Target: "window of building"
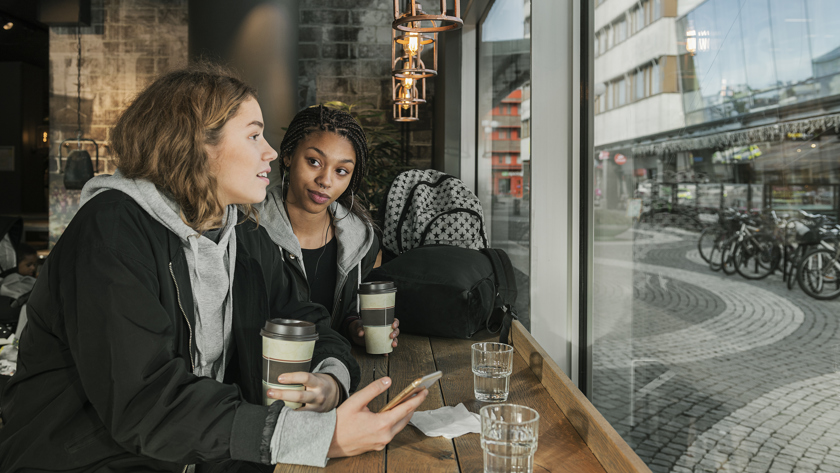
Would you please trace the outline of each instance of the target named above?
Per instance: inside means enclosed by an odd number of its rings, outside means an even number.
[[[627,102],[627,86],[626,88],[627,83],[625,78],[621,78],[620,80],[616,82],[617,95],[617,106],[624,106]]]
[[[627,39],[627,25],[626,16],[622,15],[620,19],[614,24],[614,28],[616,32],[616,38],[615,40],[616,44],[623,42]]]
[[[652,78],[651,80],[650,95],[654,95],[662,92],[662,85],[661,72],[660,68],[659,61],[654,61],[650,67]]]
[[[643,68],[637,70],[634,75],[633,82],[634,80],[634,100],[640,100],[646,97],[645,90],[645,69]]]

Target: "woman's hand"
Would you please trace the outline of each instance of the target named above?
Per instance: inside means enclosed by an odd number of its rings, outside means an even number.
[[[350,324],[348,329],[354,343],[360,346],[365,346],[364,333],[364,327],[360,319],[354,321]],[[395,348],[398,346],[398,342],[397,338],[400,332],[399,328],[399,320],[395,317],[392,326],[392,330],[390,337],[392,340],[392,347]],[[384,355],[388,357],[388,354]]]
[[[320,412],[326,412],[336,407],[340,398],[339,393],[340,387],[334,378],[326,374],[320,373],[296,372],[284,374],[278,377],[278,383],[283,384],[304,384],[304,390],[273,389],[268,391],[268,397],[275,399],[300,403],[305,405],[297,409]]]
[[[367,404],[384,391],[392,384],[389,377],[383,377],[373,382],[347,399],[337,410],[337,418],[335,432],[327,456],[333,458],[352,456],[374,450],[381,451],[392,439],[399,432],[407,425],[413,413],[423,403],[429,391],[425,388],[415,396],[384,413],[374,413],[368,409]]]

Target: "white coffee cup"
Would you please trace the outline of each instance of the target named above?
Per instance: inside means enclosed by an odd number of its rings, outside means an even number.
[[[272,389],[305,390],[304,386],[297,384],[278,384],[278,377],[282,374],[294,372],[308,372],[318,335],[314,323],[290,319],[272,319],[265,322],[264,328],[259,332],[262,336],[262,353],[263,357],[262,378],[265,405],[270,405],[277,400],[268,397],[267,392]],[[285,405],[293,409],[300,407],[300,403],[285,401]]]
[[[370,354],[384,354],[393,352],[391,334],[393,330],[392,325],[394,320],[396,289],[395,284],[389,280],[361,283],[358,293],[360,300],[360,315],[364,328],[366,352]]]

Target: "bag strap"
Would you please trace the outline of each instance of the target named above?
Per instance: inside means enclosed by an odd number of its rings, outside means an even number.
[[[495,275],[497,288],[497,294],[501,299],[503,305],[514,305],[517,297],[517,289],[513,267],[508,255],[502,249],[486,248],[479,250],[489,258]]]
[[[402,240],[402,228],[409,212],[414,195],[418,188],[422,185],[432,188],[437,187],[447,180],[455,177],[447,174],[441,174],[441,175],[436,182],[421,181],[413,185],[403,205],[400,217],[399,217],[396,230],[396,238],[398,253],[402,254],[405,250]]]
[[[420,241],[418,246],[423,246],[433,223],[444,216],[456,213],[466,213],[475,217],[478,221],[480,231],[480,235],[484,244],[484,248],[488,247],[487,241],[483,229],[483,224],[481,216],[477,211],[467,208],[457,207],[440,213],[431,219],[426,225],[422,232]]]
[[[507,254],[502,249],[486,248],[479,251],[486,255],[490,260],[496,280],[497,294],[497,301],[502,303],[491,313],[486,322],[486,328],[492,333],[500,333],[500,343],[507,343],[510,329],[513,320],[518,319],[514,306],[517,296],[517,288],[512,264]]]

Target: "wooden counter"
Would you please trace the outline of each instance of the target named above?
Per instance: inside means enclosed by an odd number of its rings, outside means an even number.
[[[510,342],[515,347],[514,366],[511,377],[509,402],[535,408],[540,414],[540,433],[533,472],[595,473],[634,472],[651,472],[648,468],[519,323],[514,321]],[[430,410],[462,403],[472,412],[477,412],[484,404],[474,399],[470,355],[470,345],[478,341],[495,341],[496,335],[482,333],[470,340],[459,340],[400,335],[399,346],[389,358],[369,355],[355,347],[353,351],[362,369],[362,386],[386,374],[393,379],[393,387],[368,405],[373,411],[385,404],[391,391],[395,394],[414,379],[437,370],[443,371],[443,379],[432,388],[420,410]],[[429,438],[412,426],[408,426],[381,452],[371,452],[355,457],[330,460],[325,472],[483,472],[483,462],[479,434],[469,434],[450,440],[441,437]],[[323,469],[278,464],[274,472],[317,472]]]

